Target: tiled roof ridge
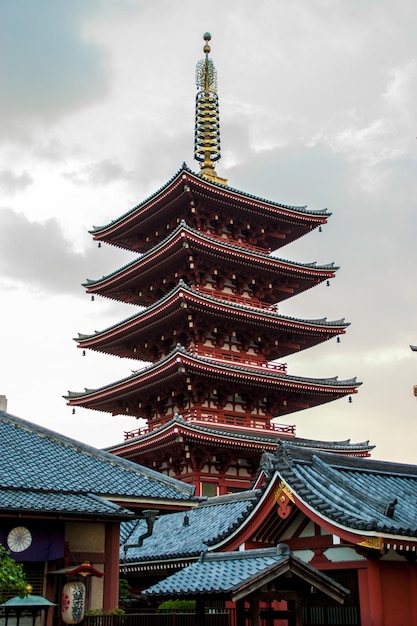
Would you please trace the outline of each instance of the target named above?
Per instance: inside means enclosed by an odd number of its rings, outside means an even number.
[[[221,436],[231,436],[237,439],[246,439],[250,440],[255,438],[266,442],[275,443],[278,439],[278,434],[273,431],[269,435],[267,431],[260,432],[258,431],[253,433],[249,432],[233,430],[233,427],[229,425],[228,430],[219,428],[215,428],[212,424],[201,424],[190,421],[185,421],[181,415],[175,413],[174,417],[162,425],[140,436],[141,440],[150,439],[156,435],[176,424],[183,425],[193,431],[203,432],[207,432]],[[127,447],[131,445],[132,440],[127,440],[106,448],[108,450],[125,446]]]
[[[210,497],[206,500],[198,505],[198,508],[204,507],[215,506],[222,504],[228,504],[232,502],[235,502],[247,500],[257,500],[260,496],[262,492],[260,489],[255,489],[251,490],[246,490],[241,492],[225,494],[223,495]]]
[[[148,313],[154,309],[158,310],[162,304],[166,302],[178,292],[183,290],[191,295],[200,297],[208,300],[216,304],[228,305],[233,308],[246,310],[259,309],[255,304],[230,301],[226,299],[220,299],[206,292],[202,292],[189,285],[181,278],[176,285],[159,300],[146,307],[142,307],[140,311],[128,317],[123,320],[105,328],[104,330],[88,334],[86,333],[78,333],[78,337],[72,339],[75,341],[80,341],[98,337],[125,324],[135,320],[137,318]],[[336,320],[329,320],[325,317],[314,319],[306,319],[281,315],[277,311],[261,308],[262,313],[273,318],[285,321],[303,324],[317,325],[325,327],[330,326],[341,326],[345,328],[351,325],[345,321],[345,318],[340,318]]]
[[[168,476],[159,473],[152,469],[141,466],[126,459],[113,455],[106,451],[98,449],[78,441],[39,425],[10,414],[3,410],[0,410],[0,420],[14,425],[15,427],[23,429],[42,438],[47,438],[62,446],[70,447],[82,453],[96,458],[115,466],[117,465],[123,469],[140,476],[156,482],[165,484],[177,492],[189,497],[194,495],[195,487],[179,481]]]
[[[336,386],[348,386],[353,385],[358,386],[362,384],[361,382],[357,382],[357,378],[355,377],[343,380],[339,380],[338,376],[323,378],[310,378],[285,374],[281,376],[284,381],[297,382],[302,382],[325,386],[326,385],[332,384]],[[277,373],[274,369],[270,371],[266,368],[261,368],[258,370],[254,367],[243,366],[235,363],[227,362],[228,369],[232,369],[238,371],[248,371],[266,374],[270,373],[272,375]],[[206,356],[198,355],[191,353],[178,343],[172,354],[176,350],[182,353],[195,358],[200,361],[212,363],[214,365],[222,365],[222,362],[219,361]]]
[[[138,209],[143,206],[151,200],[156,197],[163,191],[185,170],[191,172],[187,167],[185,162],[183,162],[182,166],[170,177],[168,181],[161,186],[154,192],[148,196],[141,202],[136,205],[124,213],[122,215],[106,224],[99,226],[93,226],[89,233],[94,235],[107,228],[116,224],[135,212]]]
[[[407,494],[405,502],[402,502],[401,491],[397,493],[395,489],[388,489],[386,500],[379,500],[374,496],[369,499],[368,492],[351,489],[351,483],[340,480],[332,482],[333,474],[329,473],[316,459],[318,455],[313,451],[301,450],[299,455],[294,445],[284,443],[280,455],[265,454],[280,477],[289,487],[307,506],[332,522],[360,531],[387,533],[400,536],[417,536],[416,520],[410,521],[410,515],[405,514],[404,507],[409,507],[414,505],[414,498],[412,494]],[[382,474],[375,470],[367,471],[366,465],[374,465],[370,459],[346,457],[332,453],[319,453],[324,460],[340,469],[353,472],[357,470],[363,477],[369,474]],[[408,466],[408,470],[413,469],[412,475],[406,471],[406,466],[401,466],[403,473],[392,472],[386,463],[378,464],[385,468],[383,472],[390,480],[395,477],[417,480],[416,466]],[[290,458],[289,447],[294,454],[294,458]]]
[[[331,213],[328,212],[326,208],[319,209],[315,210],[311,209],[307,209],[307,205],[289,205],[282,203],[276,202],[239,190],[228,185],[226,187],[224,184],[213,181],[208,181],[204,178],[204,182],[212,185],[220,189],[226,189],[232,192],[247,198],[259,201],[273,206],[291,210],[295,212],[307,213],[308,214],[320,216],[322,215],[331,216]],[[193,171],[183,162],[183,169],[197,178],[200,176]]]
[[[313,454],[318,456],[318,457],[328,461],[332,466],[334,465],[341,469],[352,470],[357,470],[368,473],[380,473],[392,475],[410,475],[417,478],[417,465],[392,461],[386,461],[369,457],[354,457],[346,455],[342,455],[327,451],[316,451],[307,447],[302,447],[294,446],[292,441],[286,441],[282,443],[287,448],[292,449],[292,452],[297,461],[304,462],[311,462]]]
[[[185,220],[182,220],[164,239],[144,253],[137,253],[137,257],[127,263],[121,267],[105,275],[98,279],[88,279],[81,285],[87,288],[105,281],[122,273],[127,269],[132,268],[144,259],[153,257],[156,251],[164,248],[168,242],[175,239],[178,234],[181,230],[186,230],[190,235],[194,235],[200,237],[209,244],[215,243],[227,249],[235,251],[250,253],[254,256],[285,264],[297,270],[309,269],[338,271],[339,267],[332,262],[325,264],[319,264],[315,261],[303,263],[275,256],[268,252],[249,250],[243,245],[234,244],[218,238],[213,238],[206,234],[193,228],[187,224]]]
[[[319,468],[321,477],[329,480],[333,484],[341,487],[355,498],[358,498],[361,502],[365,497],[367,505],[371,506],[384,515],[385,515],[393,499],[388,500],[381,495],[380,499],[370,495],[369,491],[361,489],[353,484],[351,480],[330,466],[321,459],[317,455],[313,455],[313,465]]]
[[[73,399],[83,397],[91,393],[95,393],[139,377],[146,372],[160,368],[162,365],[178,355],[182,355],[203,364],[210,364],[215,367],[227,367],[228,371],[242,372],[266,376],[268,378],[275,379],[279,377],[285,383],[304,383],[323,387],[334,386],[339,387],[352,386],[357,387],[363,383],[357,381],[356,377],[343,380],[339,380],[338,376],[323,378],[310,378],[279,373],[275,369],[271,369],[253,366],[242,365],[235,363],[225,362],[208,357],[189,352],[185,347],[177,343],[173,350],[157,362],[146,366],[123,378],[101,387],[92,389],[86,388],[84,392],[78,392],[69,390],[64,399]]]
[[[62,514],[90,515],[109,516],[114,517],[133,518],[136,513],[117,504],[108,498],[92,493],[68,491],[43,491],[20,488],[11,489],[4,486],[0,487],[1,503],[0,507],[3,512],[20,514],[23,512],[36,514],[50,512],[56,517]]]
[[[229,186],[204,179],[204,183],[224,191],[225,189],[249,199],[255,200],[279,208],[290,210],[296,213],[305,214],[315,216],[326,216],[330,217],[331,215],[326,208],[318,209],[308,209],[306,205],[289,205],[272,201],[237,189]],[[171,183],[184,172],[185,172],[198,179],[198,174],[190,169],[184,161],[179,169],[173,174],[169,180],[141,202],[136,205],[114,220],[105,225],[95,226],[90,230],[90,234],[96,234],[105,229],[116,224],[128,216],[134,213],[139,208],[144,206],[151,200],[157,197],[162,191],[168,188]]]
[[[313,475],[303,472],[303,464],[287,464],[279,468],[279,472],[283,479],[298,496],[303,501],[311,508],[319,512],[327,518],[336,521],[339,516],[343,516],[350,519],[350,523],[358,528],[375,529],[377,526],[377,519],[363,521],[363,513],[366,509],[366,504],[363,499],[358,502],[352,494],[343,492],[343,500],[340,499],[342,494],[336,498],[326,478],[317,473]],[[323,490],[327,493],[327,497],[323,494]]]
[[[216,561],[237,560],[259,558],[276,558],[278,557],[283,558],[292,555],[288,545],[285,543],[278,543],[276,546],[267,548],[262,548],[246,550],[238,550],[231,552],[203,552],[201,556],[201,561]]]
[[[253,433],[234,431],[227,432],[223,429],[214,427],[211,423],[202,424],[191,421],[186,421],[181,414],[176,414],[169,421],[151,431],[141,435],[141,439],[151,438],[174,425],[183,425],[192,430],[203,432],[208,432],[222,436],[230,434],[239,439],[253,439],[254,437],[260,440],[279,444],[282,436],[278,432],[270,435],[265,431]],[[319,452],[326,452],[325,447],[332,446],[338,449],[358,450],[369,449],[374,449],[375,446],[369,444],[369,440],[362,442],[350,443],[350,439],[338,441],[315,440],[296,437],[291,438],[291,444],[301,448],[310,448],[315,449],[319,448]],[[110,446],[104,449],[109,450],[125,446],[127,447],[131,445],[132,441],[130,439]],[[264,452],[264,454],[270,454],[273,456],[272,452]]]
[[[324,452],[329,451],[321,448],[326,447],[331,447],[337,449],[359,450],[368,449],[374,449],[376,445],[371,445],[368,440],[352,443],[350,439],[340,440],[317,440],[306,438],[294,437],[291,441],[291,445],[299,447],[305,447],[315,449]]]

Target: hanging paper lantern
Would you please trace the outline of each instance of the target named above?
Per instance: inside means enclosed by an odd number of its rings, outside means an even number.
[[[78,624],[83,620],[85,607],[86,588],[83,582],[73,581],[65,584],[62,591],[61,612],[62,620],[67,624]]]

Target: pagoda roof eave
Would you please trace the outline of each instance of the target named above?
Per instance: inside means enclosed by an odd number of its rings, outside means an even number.
[[[244,445],[265,450],[265,446],[274,449],[283,440],[283,433],[279,431],[255,429],[251,430],[247,428],[227,425],[223,428],[218,425],[200,423],[196,420],[190,420],[178,414],[162,425],[136,437],[131,438],[105,449],[116,454],[126,449],[130,451],[141,449],[147,445],[151,445],[156,441],[167,440],[171,436],[178,436],[178,434],[190,439],[200,439],[205,436],[209,441],[223,442],[241,447]],[[339,441],[311,440],[295,437],[291,437],[291,443],[297,447],[306,448],[311,448],[318,451],[335,452],[341,454],[359,455],[368,454],[375,447],[367,441],[358,443],[351,443],[350,439]]]
[[[286,216],[292,220],[312,222],[316,225],[323,224],[331,214],[327,209],[308,209],[306,205],[299,206],[280,203],[271,201],[214,181],[208,180],[195,173],[184,163],[179,169],[165,184],[143,201],[114,220],[105,225],[93,227],[90,231],[95,240],[112,240],[133,228],[140,219],[148,212],[154,212],[159,205],[167,203],[167,198],[174,197],[187,192],[184,188],[184,181],[196,185],[215,198],[227,195],[229,199],[242,206],[256,207],[257,209],[266,213],[272,213],[276,216],[277,212],[282,216]]]
[[[171,353],[157,363],[142,369],[128,377],[104,387],[97,389],[87,389],[83,392],[69,392],[65,397],[69,406],[86,406],[100,410],[99,405],[117,399],[130,397],[145,389],[159,388],[163,381],[178,379],[189,373],[207,377],[215,377],[236,382],[252,383],[267,388],[274,389],[278,387],[285,391],[301,391],[305,393],[321,395],[326,398],[323,402],[334,399],[341,396],[356,393],[357,387],[361,384],[354,378],[346,380],[340,380],[336,377],[319,379],[291,376],[283,373],[272,366],[247,366],[228,363],[194,354],[178,345]]]
[[[99,279],[89,279],[82,285],[87,289],[87,293],[92,293],[111,286],[121,285],[126,286],[126,281],[134,280],[137,275],[143,273],[146,267],[154,268],[157,263],[161,263],[164,259],[172,262],[172,256],[174,251],[181,252],[184,245],[197,246],[210,255],[221,254],[228,258],[232,256],[234,263],[238,257],[240,263],[251,266],[260,266],[274,272],[281,270],[297,276],[314,276],[323,279],[332,278],[339,267],[331,263],[320,265],[315,262],[299,263],[279,258],[270,254],[252,250],[242,245],[237,245],[221,239],[212,237],[195,230],[182,221],[164,240],[138,258],[115,271]]]
[[[243,445],[264,450],[266,445],[269,449],[275,449],[282,436],[280,432],[269,429],[261,430],[235,426],[225,424],[223,428],[219,425],[203,424],[193,420],[189,420],[181,415],[176,416],[164,424],[137,437],[130,439],[105,449],[113,453],[127,448],[131,449],[141,448],[147,444],[153,445],[157,441],[165,441],[171,438],[180,435],[190,440],[199,440],[203,438],[212,441],[222,442],[239,448]]]
[[[234,302],[217,298],[205,292],[201,292],[188,286],[181,279],[178,285],[162,298],[145,309],[124,320],[101,331],[89,334],[80,333],[78,337],[73,339],[82,347],[93,348],[101,344],[107,343],[111,337],[119,336],[124,337],[127,333],[132,334],[141,328],[144,332],[149,326],[158,322],[163,312],[164,319],[170,311],[176,312],[180,303],[185,302],[189,305],[195,303],[204,306],[206,314],[211,309],[218,314],[219,310],[235,317],[247,318],[253,320],[254,311],[256,311],[256,324],[269,324],[273,327],[280,326],[301,332],[320,333],[331,333],[335,335],[343,331],[350,325],[344,318],[337,320],[327,320],[327,318],[313,319],[304,319],[281,315],[272,308],[262,308],[252,304],[248,298],[248,304],[241,302]]]

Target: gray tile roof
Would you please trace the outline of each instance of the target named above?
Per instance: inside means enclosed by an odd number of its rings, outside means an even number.
[[[205,184],[220,189],[224,192],[226,190],[236,193],[242,197],[262,202],[277,208],[288,209],[295,214],[329,217],[331,214],[325,208],[321,209],[308,209],[307,206],[295,206],[271,201],[231,187],[227,186],[205,179]],[[197,178],[198,175],[189,168],[184,162],[177,172],[162,186],[150,196],[140,203],[116,219],[105,225],[101,226],[94,226],[90,233],[95,234],[121,221],[128,216],[132,215],[139,209],[144,206],[150,201],[158,197],[164,190],[168,188],[175,179],[185,172]]]
[[[92,494],[52,493],[44,493],[37,491],[28,491],[9,489],[0,489],[0,510],[12,510],[18,512],[25,512],[30,511],[36,513],[47,513],[51,511],[65,513],[90,514],[104,516],[125,515],[131,515],[131,512],[109,501]]]
[[[361,532],[375,532],[403,537],[417,537],[417,517],[416,513],[417,491],[417,466],[380,461],[369,458],[348,457],[295,446],[282,441],[275,454],[264,453],[261,463],[266,472],[272,475],[276,472],[299,499],[314,511],[336,524]]]
[[[265,251],[247,249],[241,245],[232,243],[225,240],[212,237],[194,229],[183,220],[179,225],[168,234],[166,238],[147,251],[125,265],[98,279],[88,279],[82,285],[87,288],[104,283],[117,276],[123,277],[127,270],[134,270],[147,263],[152,263],[158,252],[163,255],[176,242],[182,242],[184,237],[188,235],[192,240],[196,238],[207,246],[207,253],[211,254],[212,247],[216,246],[223,254],[232,253],[245,256],[246,260],[264,265],[268,263],[267,267],[275,271],[285,268],[286,270],[298,274],[310,274],[309,270],[315,270],[319,273],[322,272],[324,277],[330,272],[336,271],[340,268],[332,262],[325,264],[319,264],[315,261],[303,263],[280,258]]]
[[[354,453],[364,453],[370,451],[376,447],[370,444],[369,440],[361,442],[353,442],[349,439],[332,441],[328,440],[317,440],[295,437],[289,442],[295,446],[305,448],[311,448],[320,451],[335,452],[351,454]]]
[[[246,491],[239,494],[209,498],[206,502],[192,509],[186,513],[182,512],[161,516],[155,522],[152,536],[145,539],[141,547],[131,547],[125,553],[124,546],[137,543],[138,537],[146,531],[146,525],[143,519],[129,522],[123,522],[121,526],[121,548],[120,553],[121,565],[150,561],[157,559],[163,560],[184,557],[194,557],[199,555],[212,544],[217,542],[232,532],[250,512],[260,496],[260,491]]]
[[[86,445],[44,428],[11,415],[0,410],[0,509],[12,508],[35,511],[58,510],[86,512],[116,513],[119,509],[106,500],[118,500],[128,497],[137,501],[158,502],[165,500],[180,502],[192,499],[195,488],[128,461]]]
[[[101,331],[96,331],[93,333],[78,333],[78,337],[74,338],[75,341],[80,342],[106,334],[125,325],[131,326],[133,321],[140,322],[142,318],[147,318],[150,313],[159,311],[162,306],[167,304],[176,297],[178,293],[182,292],[191,297],[198,298],[218,306],[227,307],[233,311],[240,311],[253,313],[253,309],[257,309],[258,314],[275,321],[279,321],[284,324],[289,323],[293,323],[298,324],[303,327],[307,326],[311,326],[314,331],[315,327],[331,328],[335,327],[344,329],[351,325],[343,318],[336,320],[329,320],[325,317],[323,318],[307,319],[281,315],[276,309],[270,308],[261,308],[248,299],[248,302],[234,302],[218,298],[205,292],[201,292],[185,283],[183,279],[180,279],[178,284],[157,301],[129,317],[106,328]]]
[[[304,563],[292,555],[285,544],[280,544],[274,548],[211,554],[202,554],[200,560],[143,591],[144,597],[155,596],[169,596],[173,595],[188,596],[215,594],[231,599],[248,596],[268,582],[283,577],[279,584],[279,589],[291,589],[300,588],[295,578],[304,583],[317,585],[320,590],[341,601],[349,591],[330,578]],[[289,577],[284,574],[291,573]]]
[[[174,428],[180,426],[185,427],[191,433],[206,433],[212,436],[227,437],[237,441],[242,441],[253,442],[277,446],[280,442],[282,435],[279,431],[266,431],[246,432],[242,430],[233,429],[230,425],[227,429],[208,424],[202,424],[186,420],[180,415],[176,414],[173,418],[163,425],[134,439],[130,439],[109,447],[106,450],[120,450],[124,448],[128,448],[139,439],[142,441],[151,440],[165,431],[169,431]],[[321,450],[349,453],[365,453],[375,448],[368,441],[353,443],[349,439],[337,441],[314,440],[296,437],[290,439],[292,444],[302,447],[309,447]]]
[[[69,401],[81,398],[86,398],[97,393],[112,389],[118,385],[135,380],[139,380],[146,375],[155,374],[169,363],[177,362],[178,357],[184,357],[184,365],[191,371],[195,368],[203,365],[208,373],[215,369],[224,369],[224,377],[231,376],[235,373],[239,375],[260,377],[264,378],[264,384],[268,384],[268,378],[272,386],[279,381],[282,387],[293,389],[301,384],[319,387],[315,392],[330,392],[335,388],[340,388],[343,393],[351,393],[363,383],[357,381],[356,377],[339,381],[338,376],[323,378],[310,378],[285,374],[281,371],[273,368],[236,364],[232,362],[225,362],[208,357],[199,355],[191,352],[178,343],[171,352],[157,362],[137,370],[129,376],[99,388],[91,389],[86,389],[82,392],[70,391],[63,397]]]
[[[181,595],[205,593],[228,593],[248,579],[283,560],[288,557],[277,553],[276,549],[228,553],[219,553],[211,555],[203,555],[198,562],[193,564],[145,590],[144,595],[150,596],[155,595],[177,593]]]

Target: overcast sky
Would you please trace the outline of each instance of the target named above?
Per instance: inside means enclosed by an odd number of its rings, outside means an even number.
[[[333,214],[322,233],[315,232],[280,251],[282,257],[302,262],[334,262],[341,267],[330,287],[320,286],[281,305],[281,313],[306,318],[345,319],[352,323],[339,345],[335,341],[288,358],[289,374],[316,377],[357,378],[364,383],[350,405],[346,399],[289,416],[285,423],[296,424],[298,436],[334,440],[371,441],[376,447],[373,457],[416,463],[417,405],[412,386],[417,383],[417,354],[410,351],[409,343],[417,343],[417,37],[417,3],[413,0],[256,0],[212,0],[203,3],[192,0],[2,0],[0,7],[0,237],[1,359],[0,394],[7,395],[9,412],[98,447],[121,442],[124,432],[140,425],[136,420],[79,409],[74,416],[62,397],[68,391],[101,386],[128,375],[138,363],[92,353],[83,358],[72,337],[102,329],[135,313],[133,308],[96,297],[93,303],[80,285],[87,278],[97,279],[133,258],[106,245],[98,249],[87,230],[118,217],[164,184],[184,162],[197,171],[193,158],[195,65],[202,56],[203,32],[211,31],[212,56],[218,72],[223,156],[216,170],[234,187],[280,202],[329,209]]]

